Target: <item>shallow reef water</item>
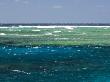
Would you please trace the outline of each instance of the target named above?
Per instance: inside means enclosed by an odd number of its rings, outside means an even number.
[[[1,45],[0,48],[0,82],[110,82],[110,46],[37,46],[33,47],[29,46],[22,47],[12,46]]]

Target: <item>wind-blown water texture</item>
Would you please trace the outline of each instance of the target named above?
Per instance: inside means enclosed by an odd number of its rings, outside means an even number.
[[[0,82],[110,82],[110,47],[108,46],[45,46],[27,47],[21,47],[7,46],[1,45],[0,48]]]

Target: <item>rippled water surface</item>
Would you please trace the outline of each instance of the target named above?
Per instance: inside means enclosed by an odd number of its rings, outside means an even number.
[[[47,46],[25,47],[21,47],[7,46],[1,45],[0,48],[0,82],[110,82],[110,47],[108,46]]]

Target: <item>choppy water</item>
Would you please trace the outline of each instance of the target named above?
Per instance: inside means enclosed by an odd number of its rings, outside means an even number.
[[[1,45],[0,48],[0,82],[110,82],[110,47],[98,46],[57,46],[53,46],[27,47],[21,47],[5,46]]]

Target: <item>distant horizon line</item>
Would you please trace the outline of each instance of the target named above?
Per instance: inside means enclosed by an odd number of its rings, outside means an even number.
[[[87,25],[100,26],[107,26],[105,25],[110,26],[110,23],[0,23],[0,26],[14,26],[18,25],[16,26],[21,25],[33,25],[31,26],[35,25],[37,26],[40,25],[42,26],[47,25],[47,26],[54,25],[83,25],[87,26]]]

